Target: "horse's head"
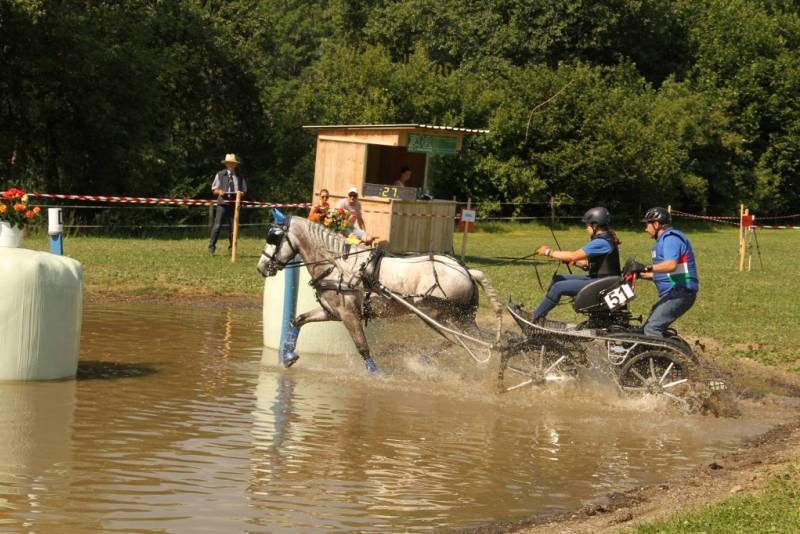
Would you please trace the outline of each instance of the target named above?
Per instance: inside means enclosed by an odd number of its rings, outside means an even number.
[[[266,242],[256,269],[265,277],[274,276],[277,272],[285,267],[297,254],[297,250],[292,242],[289,230],[291,219],[287,218],[282,224],[274,224],[269,227]]]

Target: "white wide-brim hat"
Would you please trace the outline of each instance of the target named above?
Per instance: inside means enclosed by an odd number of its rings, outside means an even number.
[[[232,163],[239,164],[240,162],[236,156],[235,154],[231,153],[227,154],[224,159],[223,159],[221,163]]]
[[[347,192],[348,195],[352,193],[354,193],[358,194],[358,189],[355,187],[350,187]]]

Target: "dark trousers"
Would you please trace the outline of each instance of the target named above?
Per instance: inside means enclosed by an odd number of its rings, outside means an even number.
[[[644,325],[644,333],[649,336],[664,337],[666,329],[675,321],[689,310],[695,302],[697,294],[696,292],[679,286],[676,286],[658,300],[652,308],[649,316]]]
[[[562,296],[576,296],[581,289],[598,278],[585,275],[557,275],[552,278],[551,284],[544,299],[533,312],[533,318],[538,319],[546,316],[558,303]]]
[[[233,237],[233,224],[234,206],[230,204],[217,204],[215,207],[215,218],[211,233],[208,249],[212,252],[216,250],[216,243],[223,224],[227,224],[228,230],[229,249],[232,249]]]

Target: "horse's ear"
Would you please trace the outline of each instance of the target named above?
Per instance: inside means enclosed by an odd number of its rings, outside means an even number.
[[[282,213],[281,211],[276,208],[272,208],[272,214],[275,224],[283,224],[284,221],[286,217]]]

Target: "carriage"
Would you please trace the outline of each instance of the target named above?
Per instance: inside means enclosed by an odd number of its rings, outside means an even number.
[[[689,343],[672,330],[664,338],[645,335],[642,330],[640,317],[633,317],[627,305],[635,296],[638,273],[634,259],[627,262],[622,276],[599,278],[583,288],[572,301],[573,310],[586,318],[578,324],[547,320],[532,321],[528,312],[508,298],[507,309],[522,331],[523,337],[507,343],[501,348],[498,378],[500,392],[509,392],[531,386],[538,386],[575,379],[585,369],[598,368],[605,372],[623,393],[661,395],[689,410],[701,409],[700,404],[711,395],[728,390],[725,381],[718,372],[696,355]]]

